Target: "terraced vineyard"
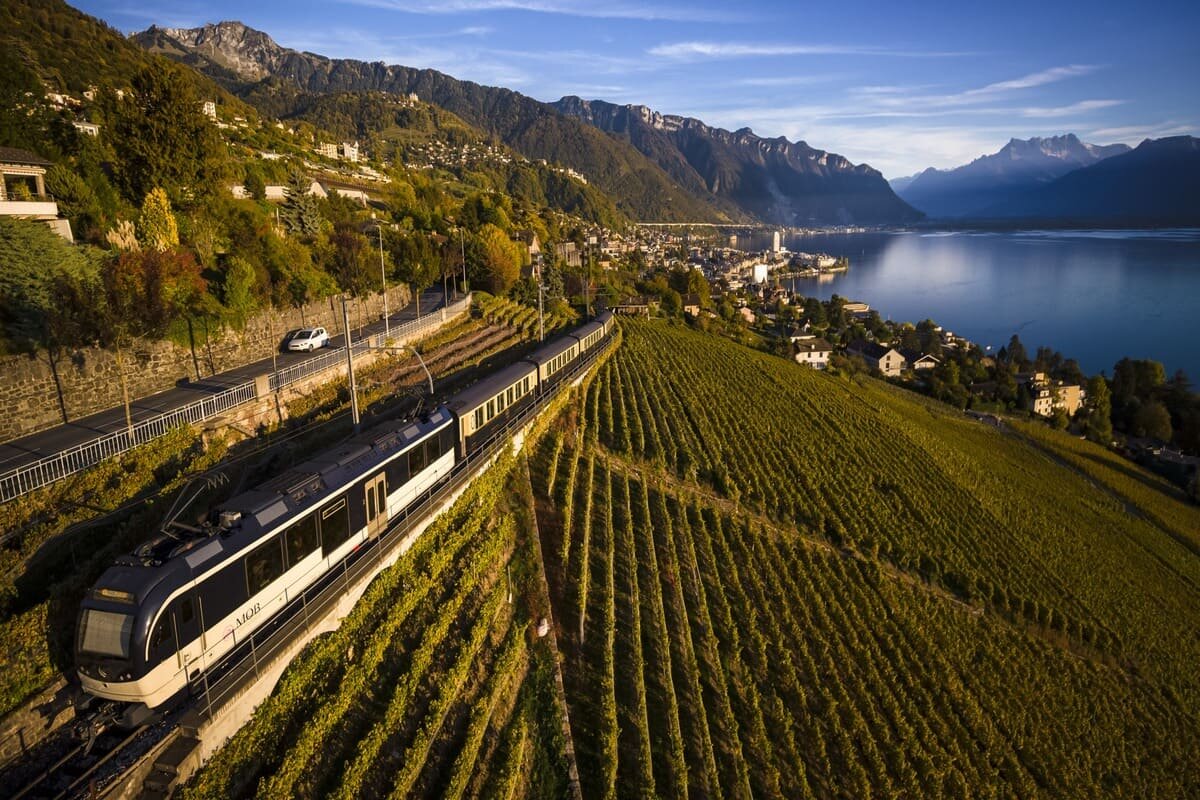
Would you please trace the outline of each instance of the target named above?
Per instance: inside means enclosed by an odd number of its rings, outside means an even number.
[[[1089,446],[1054,433],[992,428],[871,379],[854,382],[812,372],[709,336],[650,322],[628,322],[622,347],[533,459],[538,516],[559,635],[572,732],[585,797],[1099,797],[1200,796],[1200,674],[1200,560],[1194,551],[1200,513],[1159,489],[1161,483]]]
[[[182,792],[186,798],[277,797],[512,797],[563,793],[566,780],[552,690],[552,658],[543,644],[530,645],[531,611],[537,599],[525,597],[538,574],[529,539],[517,531],[529,529],[527,503],[507,487],[513,462],[510,456],[481,479],[417,541],[413,549],[378,578],[339,629],[317,640],[290,666],[273,695],[258,708],[252,720],[206,766]]]

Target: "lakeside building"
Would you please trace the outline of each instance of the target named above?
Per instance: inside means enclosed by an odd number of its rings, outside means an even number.
[[[908,365],[903,355],[893,348],[876,343],[863,340],[857,340],[847,345],[845,352],[847,356],[860,358],[869,366],[889,377],[897,377]]]
[[[832,354],[833,348],[829,342],[822,338],[800,340],[796,342],[796,352],[794,358],[797,363],[810,366],[815,369],[825,369]]]

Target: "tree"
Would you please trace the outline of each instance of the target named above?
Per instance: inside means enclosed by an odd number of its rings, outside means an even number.
[[[161,252],[179,246],[178,226],[168,196],[162,188],[155,188],[148,193],[143,202],[138,222],[139,240],[144,248]]]
[[[244,259],[234,255],[228,262],[222,287],[223,304],[225,311],[225,318],[235,330],[242,331],[246,323],[259,306],[256,289],[258,281],[255,269]]]
[[[99,202],[92,188],[72,170],[62,165],[56,164],[48,169],[45,178],[47,191],[54,197],[62,214],[71,220],[76,231],[94,228],[100,224],[102,213]]]
[[[102,341],[115,349],[127,425],[132,429],[132,421],[127,378],[124,367],[124,352],[136,338],[161,338],[173,320],[201,306],[206,295],[206,284],[201,274],[201,268],[190,252],[176,250],[121,252],[103,273],[104,313],[99,327]]]
[[[68,419],[57,368],[63,349],[83,344],[93,338],[98,314],[97,303],[100,281],[100,252],[93,248],[72,246],[40,222],[0,216],[0,330],[7,345],[19,351],[35,355],[39,348],[44,349],[55,381],[60,412],[65,423]]]
[[[322,219],[319,200],[309,192],[311,181],[300,169],[293,169],[289,174],[288,181],[285,187],[285,198],[279,209],[280,218],[287,232],[294,236],[313,237],[320,231]]]
[[[326,268],[336,279],[342,290],[356,297],[360,297],[380,288],[380,284],[375,282],[381,277],[373,248],[363,234],[358,231],[352,223],[338,222],[321,249]]]
[[[1149,437],[1164,442],[1170,442],[1172,437],[1172,429],[1170,416],[1164,404],[1157,400],[1152,400],[1139,407],[1134,416],[1133,427],[1135,435]]]
[[[502,229],[491,223],[483,225],[478,235],[482,256],[482,265],[489,290],[495,294],[501,294],[514,284],[519,276],[522,254],[521,246],[510,239]]]
[[[185,68],[162,59],[156,59],[132,77],[132,91],[119,98],[112,89],[103,94],[101,103],[110,122],[106,131],[116,157],[113,167],[115,183],[127,200],[136,202],[158,186],[176,201],[215,195],[227,170],[227,155],[216,129],[202,113],[192,81]]]
[[[1106,379],[1101,374],[1089,379],[1087,386],[1087,416],[1085,426],[1085,434],[1089,440],[1106,446],[1112,441],[1111,396]]]
[[[1006,362],[1018,370],[1023,370],[1028,366],[1029,361],[1026,349],[1020,340],[1018,335],[1014,333],[1011,338],[1005,350]]]

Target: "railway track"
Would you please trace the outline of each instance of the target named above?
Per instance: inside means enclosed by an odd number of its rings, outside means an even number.
[[[0,794],[16,800],[64,800],[93,797],[118,778],[143,755],[175,729],[172,717],[153,725],[145,725],[126,732],[109,725],[97,727],[98,720],[94,717],[87,718],[69,730],[43,743],[21,765],[25,769],[14,769],[0,777]]]

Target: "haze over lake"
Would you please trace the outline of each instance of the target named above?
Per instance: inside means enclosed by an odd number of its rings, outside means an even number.
[[[927,317],[995,352],[1015,331],[1032,355],[1038,345],[1047,345],[1078,361],[1089,375],[1104,369],[1111,377],[1113,364],[1125,355],[1163,361],[1169,374],[1182,367],[1193,380],[1200,380],[1200,344],[1197,340],[1200,311],[1200,229],[1100,230],[988,232],[895,232],[794,237],[787,244],[793,251],[822,252],[850,257],[850,271],[816,279],[795,279],[795,291],[827,300],[832,294],[867,302],[886,318],[916,322]]]

